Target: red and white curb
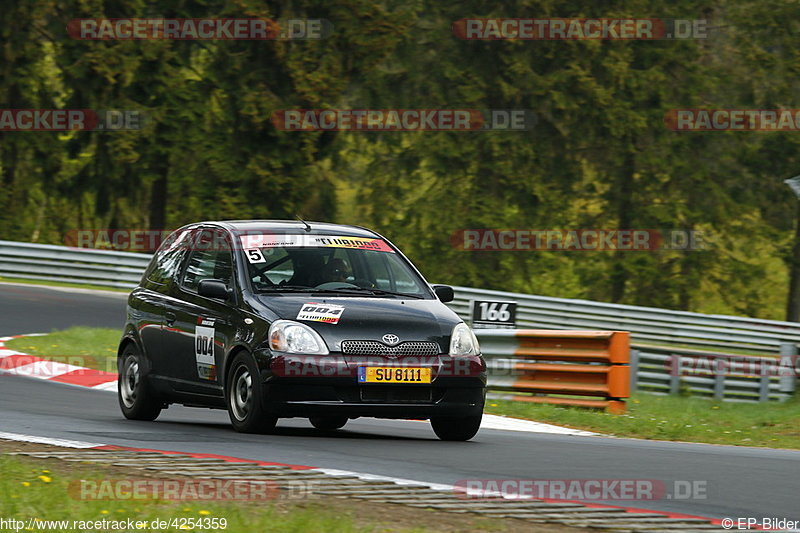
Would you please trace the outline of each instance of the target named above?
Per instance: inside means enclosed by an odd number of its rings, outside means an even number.
[[[27,334],[0,338],[0,373],[23,376],[113,392],[117,392],[117,373],[106,372],[49,360],[11,350],[5,348],[5,342],[15,338],[39,336],[44,334]],[[526,420],[488,414],[484,414],[480,429],[486,429],[581,436],[598,436],[599,434],[586,431]]]
[[[29,334],[4,337],[0,337],[0,373],[21,376],[96,389],[117,392],[117,374],[83,367],[61,362],[52,361],[6,348],[5,343],[11,339],[24,337],[39,336],[44,334]]]

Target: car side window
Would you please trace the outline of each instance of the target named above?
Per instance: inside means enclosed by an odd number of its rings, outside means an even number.
[[[419,285],[411,276],[410,271],[406,268],[402,268],[396,257],[391,257],[385,256],[384,259],[389,267],[391,283],[391,290],[410,293],[416,293],[420,291]]]
[[[182,262],[187,246],[186,247],[187,238],[191,231],[184,231],[173,233],[169,236],[162,246],[157,252],[146,272],[145,277],[150,281],[161,284],[165,284],[175,276]]]
[[[223,281],[226,285],[231,286],[233,279],[233,266],[230,246],[220,246],[219,243],[225,243],[224,236],[220,233],[204,230],[197,239],[188,261],[182,280],[182,284],[187,290],[196,291],[200,281],[211,279]]]
[[[262,256],[266,259],[264,263],[258,264],[248,263],[251,275],[251,278],[258,288],[264,288],[276,285],[289,283],[295,274],[295,265],[288,253],[284,248],[272,248],[261,250]]]
[[[376,288],[387,290],[392,290],[392,284],[391,276],[388,269],[386,260],[383,253],[371,252],[363,254],[368,272],[366,277],[371,282],[375,284]]]

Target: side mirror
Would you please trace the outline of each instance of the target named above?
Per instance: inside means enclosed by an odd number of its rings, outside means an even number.
[[[452,287],[445,285],[434,285],[433,288],[436,295],[441,302],[445,303],[450,302],[454,300],[454,291]]]
[[[228,300],[231,294],[231,290],[227,287],[225,283],[219,280],[207,279],[199,282],[198,287],[198,294],[201,296],[224,300]]]

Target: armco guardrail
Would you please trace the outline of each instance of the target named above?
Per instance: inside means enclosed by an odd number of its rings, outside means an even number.
[[[470,320],[470,301],[475,300],[500,300],[517,302],[517,327],[536,329],[574,329],[629,331],[634,344],[656,344],[681,345],[699,348],[722,350],[727,348],[744,349],[753,353],[779,353],[781,343],[800,344],[800,323],[786,322],[720,315],[713,315],[589,301],[548,297],[454,286],[456,299],[448,305],[466,321]],[[4,241],[0,241],[0,276],[82,283],[121,288],[133,288],[150,259],[151,255]]]
[[[100,250],[72,248],[61,246],[36,244],[7,241],[0,241],[0,276],[84,284],[121,288],[133,288],[139,281],[150,259],[151,255]]]
[[[604,408],[614,413],[623,413],[625,409],[624,399],[629,396],[630,371],[629,362],[630,349],[628,332],[614,331],[577,331],[481,329],[476,331],[488,368],[490,390],[512,392],[513,394],[491,394],[493,398],[584,407]]]
[[[800,343],[800,323],[787,322],[721,315],[712,315],[645,307],[594,302],[586,300],[557,298],[461,287],[455,287],[456,299],[448,305],[465,320],[470,321],[470,304],[472,300],[494,300],[513,301],[517,303],[517,320],[516,327],[538,329],[573,329],[630,331],[632,343],[683,345],[701,349],[742,349],[755,353],[779,353],[781,343]]]
[[[795,393],[799,367],[796,345],[784,343],[781,357],[763,357],[738,354],[726,354],[653,346],[639,346],[631,352],[631,389],[659,394],[688,395],[734,402],[763,402],[771,400],[784,401]]]

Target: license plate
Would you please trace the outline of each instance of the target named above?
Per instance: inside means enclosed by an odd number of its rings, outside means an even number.
[[[361,383],[423,383],[427,384],[431,383],[431,369],[423,367],[359,367],[358,372],[358,381]]]

